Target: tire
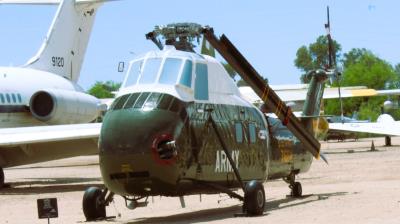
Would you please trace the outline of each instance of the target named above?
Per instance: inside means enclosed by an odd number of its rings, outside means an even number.
[[[302,186],[300,182],[295,182],[292,187],[292,191],[291,193],[292,197],[301,197],[302,195]]]
[[[2,167],[0,167],[0,188],[1,190],[4,186],[5,181],[3,180],[5,179],[4,176],[4,172]]]
[[[248,182],[245,187],[244,207],[243,209],[248,215],[253,216],[258,216],[263,214],[265,206],[265,194],[264,187],[261,183],[254,180],[249,182]]]
[[[90,188],[86,189],[83,198],[83,211],[87,221],[91,221],[106,217],[106,210],[105,205],[99,204],[99,200],[102,194],[102,190],[100,188],[94,187],[88,187]]]

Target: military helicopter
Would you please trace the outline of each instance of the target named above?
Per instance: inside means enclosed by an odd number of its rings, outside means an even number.
[[[117,96],[104,118],[99,141],[99,157],[101,173],[105,185],[104,189],[91,187],[86,190],[83,197],[83,211],[87,221],[106,217],[106,209],[116,193],[125,199],[128,209],[147,205],[147,197],[157,195],[183,197],[183,195],[224,193],[243,202],[243,213],[247,215],[262,215],[265,208],[265,194],[263,183],[268,180],[283,178],[288,183],[293,197],[300,197],[302,193],[302,186],[295,178],[297,174],[308,171],[313,160],[320,157],[320,144],[313,135],[313,119],[319,115],[320,104],[325,82],[332,71],[318,70],[309,73],[310,83],[302,119],[295,117],[290,108],[285,105],[244,57],[240,53],[224,34],[218,39],[212,28],[192,23],[178,23],[157,27],[145,36],[158,46],[159,50],[151,51],[137,57],[131,61],[125,79]],[[262,109],[256,107],[242,97],[235,83],[218,60],[213,57],[195,52],[193,41],[204,37],[256,92],[264,102]],[[279,119],[266,116],[266,112],[274,112]],[[242,189],[244,194],[235,193],[234,189]]]

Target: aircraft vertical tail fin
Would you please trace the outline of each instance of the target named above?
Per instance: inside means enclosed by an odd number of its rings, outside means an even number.
[[[79,77],[86,50],[97,10],[100,5],[100,1],[89,3],[82,3],[78,4],[73,0],[62,0],[60,4],[46,37],[41,47],[35,56],[26,63],[25,67],[46,71],[65,77],[74,82],[77,82]]]
[[[320,115],[321,102],[322,104],[325,82],[328,78],[328,74],[323,70],[315,70],[308,73],[307,77],[310,81],[306,98],[303,108],[303,113],[302,111],[303,116],[301,120],[303,124],[311,133],[315,133],[315,129],[312,121]]]

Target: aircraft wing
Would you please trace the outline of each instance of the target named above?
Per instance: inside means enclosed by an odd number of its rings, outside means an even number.
[[[7,128],[0,129],[0,167],[6,167],[22,165],[34,163],[77,156],[98,154],[98,139],[101,127],[101,123],[92,123],[88,124],[79,124],[63,125]]]
[[[378,96],[383,95],[400,95],[400,89],[386,90],[381,90],[369,89],[360,85],[359,87],[341,87],[341,98],[358,97]],[[307,94],[307,89],[300,86],[297,88],[288,88],[278,89],[275,91],[282,100],[286,102],[301,101],[305,101]],[[255,103],[261,102],[261,100],[250,87],[240,87],[239,89],[243,97],[250,102]],[[323,99],[332,99],[339,98],[338,89],[336,88],[325,88],[324,92]]]
[[[58,4],[63,0],[0,0],[0,4],[42,4],[46,5],[51,4]],[[80,4],[95,3],[100,3],[110,1],[119,1],[117,0],[76,0],[76,3]]]
[[[28,127],[10,128],[6,128],[0,129],[0,147],[39,143],[45,142],[64,141],[76,139],[98,138],[100,131],[101,123],[91,123],[87,124],[76,124],[64,125],[42,126]]]
[[[347,131],[354,132],[358,132],[369,133],[386,135],[395,136],[400,136],[400,122],[394,122],[390,123],[384,122],[372,122],[370,123],[329,123],[329,129],[332,130]]]

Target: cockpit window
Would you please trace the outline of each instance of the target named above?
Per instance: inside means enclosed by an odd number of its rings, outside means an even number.
[[[175,84],[181,68],[182,63],[182,59],[174,58],[166,58],[160,77],[159,82],[163,84]]]
[[[132,108],[136,108],[138,109],[142,108],[142,107],[144,103],[148,97],[150,93],[148,92],[143,92],[136,101],[134,107]]]
[[[186,60],[184,65],[182,75],[180,79],[180,84],[181,84],[190,88],[191,87],[192,77],[192,65],[193,67],[192,61],[188,60]]]
[[[161,58],[150,58],[145,62],[139,82],[141,84],[146,84],[155,83],[160,66],[161,62]]]
[[[207,66],[206,64],[198,63],[196,65],[196,71],[195,86],[194,91],[195,89],[194,97],[195,99],[200,100],[207,100],[209,99],[208,90],[208,73]]]
[[[139,60],[141,61],[137,61],[133,63],[132,62],[131,68],[130,68],[128,76],[124,86],[130,86],[135,85],[139,76],[141,72],[143,61],[144,60]]]
[[[161,97],[161,93],[151,93],[151,94],[147,99],[147,100],[144,104],[142,108],[143,108],[144,111],[147,111],[155,109],[157,106]]]

